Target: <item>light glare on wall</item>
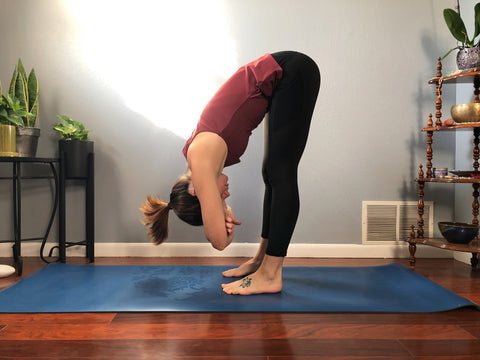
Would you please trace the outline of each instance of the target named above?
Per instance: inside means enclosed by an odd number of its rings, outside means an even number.
[[[82,39],[82,52],[86,62],[91,69],[99,74],[122,98],[126,106],[150,120],[158,126],[165,128],[184,138],[188,138],[195,126],[201,112],[208,101],[220,85],[237,69],[236,56],[233,40],[229,37],[226,18],[221,0],[184,1],[142,0],[130,1],[108,0],[68,0],[69,7],[78,20]]]

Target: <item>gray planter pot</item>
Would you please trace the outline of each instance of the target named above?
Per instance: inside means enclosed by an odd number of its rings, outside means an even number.
[[[20,157],[36,157],[39,135],[40,137],[40,129],[31,127],[16,127],[16,150]]]
[[[457,53],[457,66],[459,70],[468,70],[473,68],[480,67],[480,47],[475,47],[471,48],[465,48],[461,50]]]

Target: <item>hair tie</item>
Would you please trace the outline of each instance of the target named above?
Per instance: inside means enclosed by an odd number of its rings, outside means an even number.
[[[173,208],[172,207],[170,204],[170,201],[167,205],[167,209],[169,210]]]

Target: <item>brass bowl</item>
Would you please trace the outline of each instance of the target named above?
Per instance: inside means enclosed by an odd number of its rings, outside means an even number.
[[[451,115],[454,121],[458,123],[473,122],[480,122],[480,103],[469,103],[465,104],[461,104],[452,106],[451,111]]]

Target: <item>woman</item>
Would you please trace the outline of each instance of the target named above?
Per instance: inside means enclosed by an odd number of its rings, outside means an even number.
[[[236,268],[223,272],[224,277],[246,277],[237,281],[222,285],[224,293],[243,295],[280,292],[282,288],[282,266],[297,220],[299,209],[299,198],[297,178],[297,168],[307,140],[311,119],[320,85],[320,74],[314,61],[306,55],[291,50],[266,55],[242,67],[222,85],[203,111],[197,126],[183,149],[188,165],[188,171],[179,178],[173,187],[168,204],[159,199],[148,198],[142,209],[145,216],[144,224],[150,228],[149,233],[154,243],[159,244],[168,237],[168,213],[171,208],[183,220],[192,225],[203,225],[206,237],[216,249],[222,250],[230,244],[234,235],[234,227],[241,224],[224,201],[229,196],[228,179],[222,172],[224,167],[238,163],[247,146],[249,137],[268,112],[265,127],[265,147],[262,171],[265,188],[262,229],[260,247],[254,258]]]

